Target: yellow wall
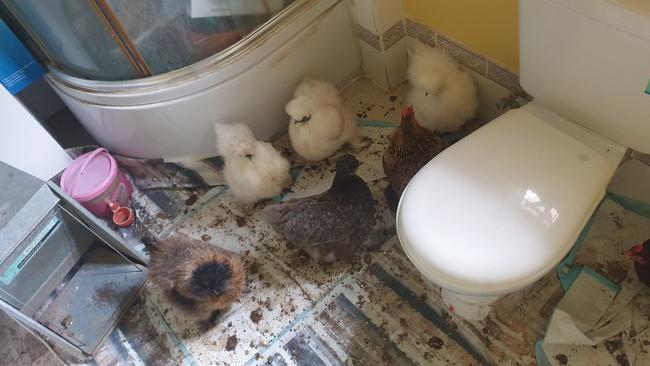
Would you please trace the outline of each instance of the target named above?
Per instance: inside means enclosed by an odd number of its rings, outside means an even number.
[[[485,55],[498,63],[515,71],[518,71],[518,0],[404,0],[408,17],[452,38],[462,43],[475,52]]]

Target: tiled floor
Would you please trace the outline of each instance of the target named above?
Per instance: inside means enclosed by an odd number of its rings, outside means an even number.
[[[157,288],[148,285],[95,358],[98,365],[259,365],[479,365],[535,365],[534,345],[544,334],[550,315],[564,292],[554,271],[532,286],[502,298],[485,321],[467,322],[450,313],[440,302],[438,290],[425,284],[402,251],[394,235],[393,217],[385,208],[382,191],[386,185],[379,161],[392,126],[381,121],[398,122],[406,90],[405,85],[389,96],[362,78],[343,92],[345,100],[364,121],[363,134],[373,140],[372,145],[356,154],[365,163],[359,173],[368,183],[382,208],[377,216],[377,225],[384,231],[386,242],[378,252],[360,251],[348,261],[325,267],[313,263],[260,220],[259,208],[247,209],[234,204],[223,187],[215,187],[196,200],[185,192],[177,202],[188,202],[187,208],[157,205],[150,195],[139,197],[153,233],[165,235],[174,232],[218,244],[243,256],[248,271],[246,293],[219,320],[215,327],[205,331],[171,307]],[[623,283],[635,280],[635,275],[621,251],[650,236],[650,218],[633,205],[620,206],[625,192],[638,190],[639,182],[634,181],[626,162],[611,194],[598,209],[584,239],[577,261],[589,265],[611,279]],[[295,197],[326,190],[333,176],[333,158],[325,162],[304,167],[293,188]],[[648,342],[650,322],[642,307],[650,298],[650,292],[646,288],[639,297],[641,311],[633,328],[627,330],[622,343],[631,350],[637,342]],[[642,365],[650,360],[641,357],[630,361],[630,365]],[[650,168],[642,164],[633,168],[639,171]]]

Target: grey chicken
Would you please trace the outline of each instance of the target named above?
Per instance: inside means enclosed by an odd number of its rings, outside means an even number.
[[[366,183],[355,173],[360,163],[354,156],[348,154],[341,157],[336,164],[336,172],[331,188],[327,191],[318,195],[291,200],[266,207],[263,212],[265,221],[271,225],[275,230],[283,234],[288,241],[307,252],[315,261],[320,262],[330,263],[347,256],[360,245],[365,245],[375,220],[375,210],[376,203]]]

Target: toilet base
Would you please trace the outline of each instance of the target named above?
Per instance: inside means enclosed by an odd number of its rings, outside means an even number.
[[[441,297],[444,304],[448,307],[450,311],[465,319],[477,321],[483,320],[488,314],[491,309],[491,304],[495,302],[501,296],[490,296],[468,295],[455,292],[442,288],[441,291]]]

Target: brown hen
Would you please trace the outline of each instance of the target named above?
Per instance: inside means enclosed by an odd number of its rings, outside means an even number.
[[[212,244],[177,236],[155,243],[150,243],[151,256],[149,266],[149,277],[152,282],[164,290],[170,301],[191,317],[201,320],[213,321],[218,316],[220,311],[228,307],[239,298],[245,284],[245,272],[243,264],[238,256]]]
[[[389,145],[382,158],[383,169],[390,183],[385,192],[386,198],[390,209],[395,212],[399,198],[412,178],[421,168],[446,147],[440,137],[432,131],[420,126],[415,118],[413,107],[409,106],[404,109],[400,126],[396,128],[391,136]]]

